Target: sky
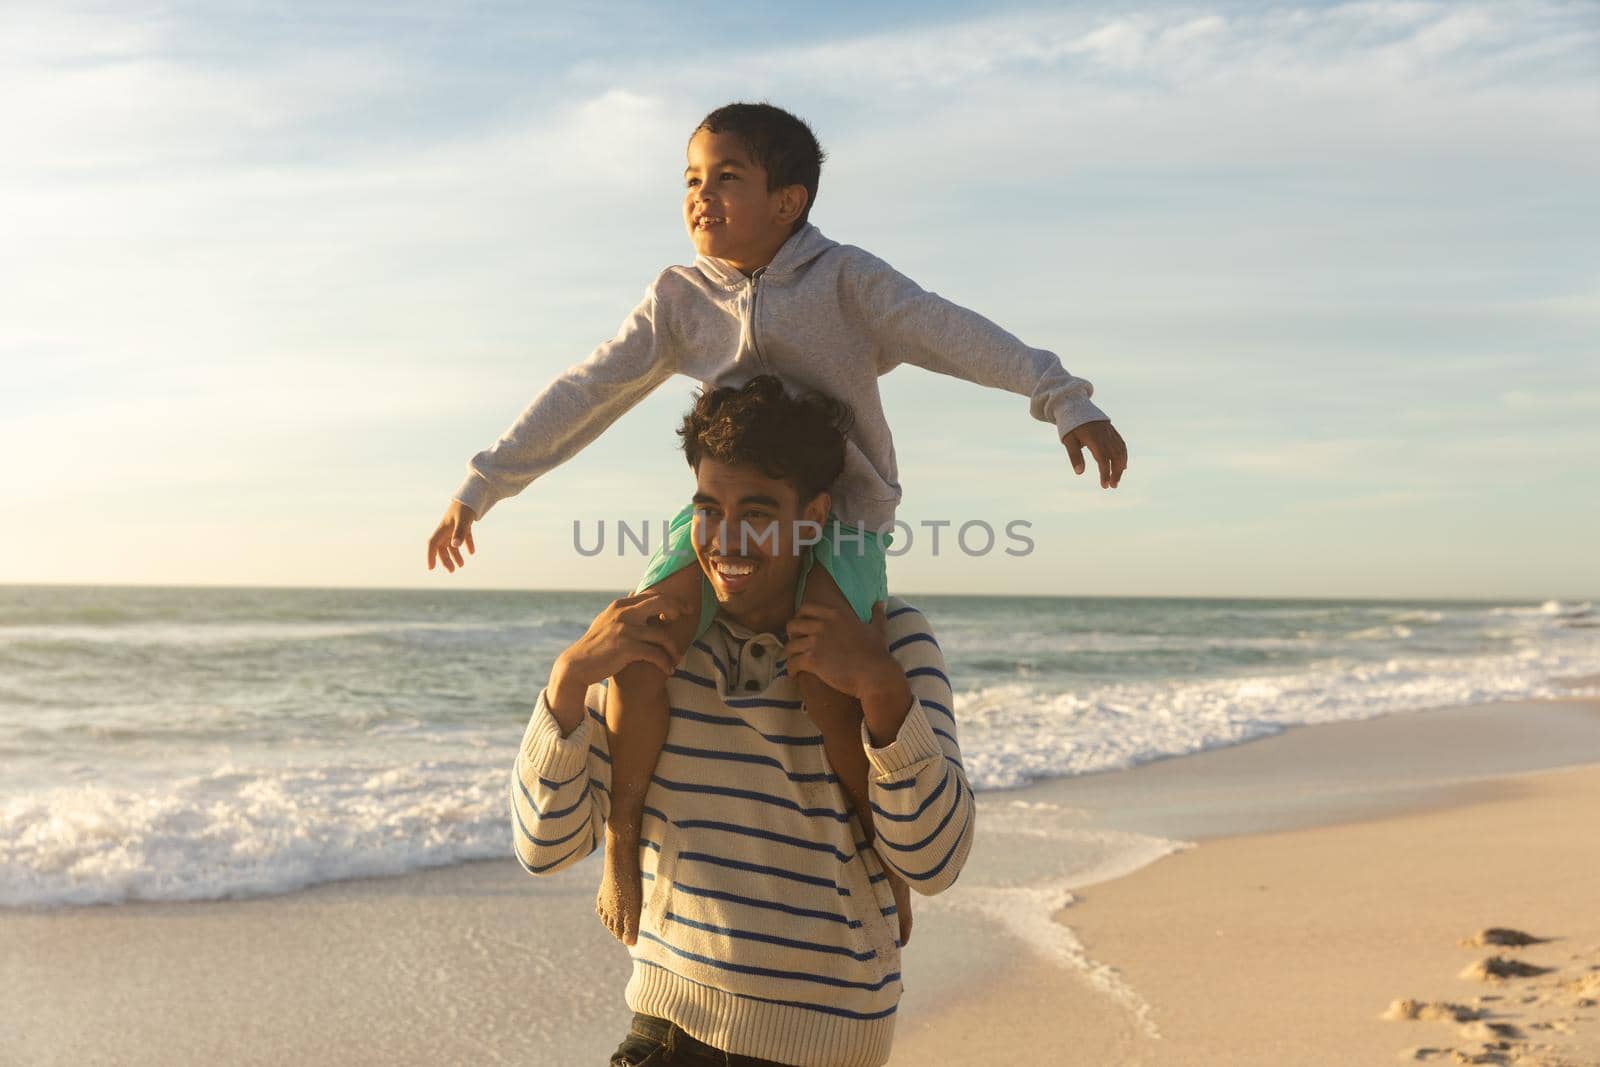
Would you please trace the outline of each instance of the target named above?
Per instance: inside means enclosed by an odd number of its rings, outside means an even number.
[[[577,457],[495,508],[476,529],[477,552],[457,574],[425,569],[425,544],[474,453],[490,445],[549,380],[610,336],[661,268],[693,258],[679,211],[684,142],[704,113],[734,99],[769,99],[811,121],[829,155],[811,221],[1063,359],[1129,442],[1132,465],[1116,491],[1074,474],[1048,425],[1030,419],[1026,399],[902,367],[883,380],[912,538],[888,570],[902,592],[1213,596],[1572,598],[1600,597],[1600,3],[964,4],[665,5],[9,3],[0,11],[0,433],[0,582],[413,587],[435,589],[629,588],[645,559],[616,549],[615,526],[670,516],[693,490],[673,432],[696,383],[672,380]],[[965,553],[925,523],[984,522],[1002,534],[994,551]],[[574,522],[589,546],[604,520],[611,540],[599,557],[574,551]],[[1034,549],[1006,556],[1005,524],[1021,520]]]

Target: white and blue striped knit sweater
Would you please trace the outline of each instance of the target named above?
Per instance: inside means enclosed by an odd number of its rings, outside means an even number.
[[[922,613],[895,597],[887,605],[889,648],[906,672],[914,701],[895,741],[875,750],[863,729],[878,840],[869,848],[783,662],[777,635],[755,633],[722,615],[685,657],[668,685],[669,734],[645,800],[641,851],[645,904],[625,998],[630,1009],[674,1021],[694,1036],[723,1050],[803,1067],[877,1067],[888,1059],[901,987],[898,923],[882,864],[887,861],[919,894],[932,895],[953,885],[972,845],[975,805],[962,766],[943,655]],[[510,788],[516,855],[533,875],[558,871],[590,853],[603,838],[610,776],[603,719],[604,684],[590,687],[587,718],[564,739],[541,694],[516,761]]]

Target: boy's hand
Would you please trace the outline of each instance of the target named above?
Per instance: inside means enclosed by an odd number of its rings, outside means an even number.
[[[434,569],[436,560],[442,561],[447,571],[452,573],[457,566],[464,566],[464,560],[458,548],[465,543],[469,553],[476,554],[471,529],[478,516],[472,509],[458,501],[452,500],[443,518],[428,542],[427,565],[430,571]]]
[[[1128,454],[1126,444],[1109,420],[1098,420],[1079,425],[1060,439],[1067,449],[1075,473],[1082,475],[1086,469],[1082,451],[1086,447],[1098,463],[1101,488],[1116,488],[1124,471],[1128,465]]]

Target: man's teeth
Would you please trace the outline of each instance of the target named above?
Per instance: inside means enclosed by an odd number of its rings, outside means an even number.
[[[713,565],[721,574],[731,577],[743,576],[752,573],[754,568],[753,563],[719,559],[713,561]]]

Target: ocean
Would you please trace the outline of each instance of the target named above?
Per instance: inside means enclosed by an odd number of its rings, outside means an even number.
[[[510,855],[506,784],[516,745],[551,664],[610,597],[610,593],[9,586],[0,594],[0,906],[45,907],[270,895],[330,881]],[[1497,700],[1571,695],[1559,679],[1600,674],[1600,620],[1586,601],[1516,602],[906,596],[931,618],[948,661],[967,773],[979,792],[1011,789],[1039,779],[1089,774],[1242,742],[1302,725]]]

